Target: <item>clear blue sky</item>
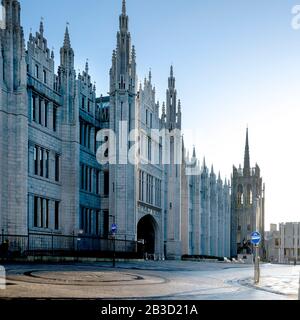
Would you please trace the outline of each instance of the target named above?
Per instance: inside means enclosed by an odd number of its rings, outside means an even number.
[[[185,139],[189,147],[196,145],[199,158],[206,156],[208,164],[214,163],[215,170],[221,170],[222,176],[230,177],[233,163],[237,165],[243,161],[246,125],[249,124],[251,157],[252,167],[256,162],[260,165],[266,185],[266,222],[300,221],[300,209],[296,204],[299,192],[300,172],[299,168],[300,162],[299,144],[300,130],[300,32],[291,27],[292,16],[291,12],[293,5],[300,4],[299,0],[132,0],[126,0],[133,43],[136,47],[139,79],[142,80],[151,67],[157,91],[157,100],[164,101],[170,63],[174,64],[178,94],[182,101],[183,115],[183,125],[186,130]],[[106,94],[108,90],[108,76],[112,51],[115,47],[119,16],[121,9],[121,0],[92,0],[86,1],[62,0],[21,0],[22,8],[22,21],[27,39],[31,27],[34,32],[38,29],[40,18],[44,16],[45,32],[49,46],[55,48],[56,64],[59,62],[59,49],[62,44],[66,22],[70,22],[70,30],[72,45],[75,51],[76,70],[83,69],[86,59],[89,59],[92,78],[97,84],[97,94]],[[187,130],[198,130],[192,136]]]

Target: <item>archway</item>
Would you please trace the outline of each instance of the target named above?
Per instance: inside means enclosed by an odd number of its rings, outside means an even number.
[[[139,251],[143,249],[144,253],[151,254],[155,254],[156,252],[156,244],[157,246],[156,240],[157,236],[156,232],[157,230],[157,226],[156,222],[152,216],[151,215],[147,215],[140,220],[137,227],[137,236],[139,241],[143,239],[144,243],[143,247],[139,247]]]

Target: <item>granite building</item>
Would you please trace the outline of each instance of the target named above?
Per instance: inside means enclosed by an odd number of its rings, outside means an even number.
[[[178,98],[174,71],[171,65],[166,92],[166,103],[157,102],[151,71],[143,84],[139,82],[136,70],[137,57],[131,38],[125,0],[122,1],[122,11],[119,17],[119,28],[116,47],[112,54],[111,68],[109,72],[109,96],[96,97],[96,89],[90,76],[87,62],[82,73],[75,73],[75,57],[68,26],[66,28],[60,51],[58,71],[54,69],[54,52],[49,49],[44,25],[42,20],[37,33],[30,33],[26,47],[20,17],[20,3],[16,0],[2,0],[6,14],[6,27],[0,30],[0,174],[0,230],[6,235],[44,234],[46,240],[49,235],[85,235],[108,240],[112,223],[117,224],[117,236],[119,240],[143,243],[143,251],[158,258],[178,259],[183,255],[230,256],[230,245],[233,256],[242,238],[248,238],[246,222],[238,224],[241,214],[241,187],[258,195],[258,202],[248,195],[245,201],[251,218],[258,207],[263,209],[262,185],[258,166],[253,172],[246,158],[244,172],[234,169],[232,184],[233,196],[231,201],[231,187],[229,181],[223,182],[220,175],[216,176],[213,167],[209,172],[205,160],[201,169],[194,150],[192,160],[188,157],[181,132],[182,120],[182,103]],[[47,245],[47,241],[40,238],[38,246]],[[63,243],[64,250],[73,244]],[[53,245],[60,249],[61,242]],[[235,235],[230,244],[231,233]],[[235,209],[231,213],[231,203]],[[136,247],[128,247],[129,252]],[[261,224],[263,220],[263,213],[260,217]],[[135,161],[128,161],[130,157]]]

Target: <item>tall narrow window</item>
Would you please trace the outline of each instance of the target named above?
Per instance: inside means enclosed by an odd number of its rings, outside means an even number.
[[[33,95],[32,98],[32,109],[31,113],[32,121],[34,121],[35,123],[36,119],[36,96]]]
[[[55,156],[55,181],[58,182],[59,182],[60,178],[60,157],[57,153]]]
[[[100,171],[96,170],[96,194],[99,194],[99,172]]]
[[[82,106],[81,104],[82,109],[85,109],[85,98],[86,97],[82,96]]]
[[[58,230],[59,228],[59,208],[60,204],[59,201],[55,201],[55,205],[54,220],[54,224],[55,230]]]
[[[45,176],[48,180],[49,176],[49,151],[46,151],[45,154]]]
[[[88,112],[90,112],[90,100],[88,98]]]
[[[153,116],[151,112],[150,114],[150,127],[152,130],[153,122],[152,124],[153,118]]]
[[[34,227],[38,227],[38,199],[40,199],[36,196],[34,196]]]
[[[95,224],[95,234],[98,235],[99,235],[99,218],[100,212],[98,211],[96,211]]]
[[[53,108],[53,131],[56,132],[57,130],[57,106],[54,105]]]
[[[49,201],[47,198],[45,201],[45,206],[46,218],[45,216],[46,220],[45,222],[45,226],[48,230],[49,226]]]
[[[146,110],[146,125],[148,125],[148,110]]]
[[[43,70],[43,80],[46,85],[47,83],[47,74],[46,70]]]
[[[103,211],[103,235],[105,238],[108,237],[109,231],[109,211],[105,211],[107,210]]]
[[[110,172],[106,171],[104,173],[104,196],[108,196],[109,194],[109,173]]]
[[[81,189],[84,189],[84,165],[82,165],[80,166],[81,174]]]
[[[38,163],[39,159],[38,150],[39,150],[37,146],[35,146],[34,149],[34,174],[37,175],[38,175]]]
[[[43,99],[39,98],[39,124],[42,124],[42,100]]]
[[[40,216],[41,220],[39,221],[41,221],[40,226],[42,228],[44,228],[44,199],[40,198]]]
[[[35,76],[38,80],[39,76],[39,67],[37,64],[35,67]]]
[[[148,160],[151,161],[152,159],[151,160],[152,156],[152,142],[150,137],[148,137]]]
[[[87,146],[90,150],[91,142],[91,128],[92,127],[88,126],[88,131],[87,142]]]
[[[93,183],[92,174],[93,170],[91,167],[89,170],[89,190],[87,191],[92,192],[92,181]]]
[[[44,118],[45,123],[45,127],[48,127],[48,101],[45,101],[45,120]]]
[[[44,175],[44,150],[42,149],[38,150],[41,152],[39,152],[40,158],[40,176],[43,177]]]

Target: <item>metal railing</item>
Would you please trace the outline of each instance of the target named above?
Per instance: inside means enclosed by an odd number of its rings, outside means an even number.
[[[79,235],[61,235],[49,233],[30,233],[27,235],[11,235],[2,233],[0,236],[0,257],[6,256],[13,257],[40,256],[71,256],[106,257],[112,257],[115,249],[116,257],[132,257],[136,258],[139,256],[138,249],[138,243],[134,241],[105,238],[95,236]]]

